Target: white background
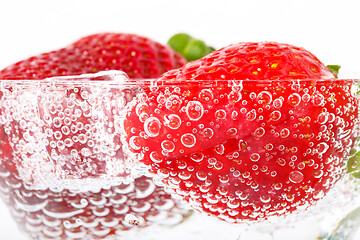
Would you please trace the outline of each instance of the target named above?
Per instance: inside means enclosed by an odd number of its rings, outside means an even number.
[[[314,53],[322,61],[326,64],[337,64],[342,65],[342,71],[353,76],[360,71],[360,19],[359,6],[356,0],[251,0],[244,1],[238,0],[203,1],[191,0],[127,0],[104,0],[100,1],[84,0],[67,0],[57,1],[33,0],[2,1],[0,7],[0,69],[18,61],[33,55],[63,47],[83,36],[94,33],[110,31],[134,33],[146,36],[163,43],[172,35],[179,32],[185,32],[203,40],[217,48],[233,43],[244,41],[273,41],[284,42],[303,47]],[[18,240],[22,239],[9,217],[5,207],[0,202],[0,239]],[[293,233],[291,240],[296,237]]]

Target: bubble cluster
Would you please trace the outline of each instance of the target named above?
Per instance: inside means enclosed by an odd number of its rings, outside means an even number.
[[[14,163],[1,161],[0,172],[1,197],[8,207],[13,218],[17,223],[20,229],[29,236],[41,239],[61,239],[65,240],[82,239],[131,239],[132,233],[139,231],[149,226],[170,226],[180,223],[190,213],[179,202],[174,199],[160,187],[155,186],[151,179],[146,177],[137,178],[134,182],[127,184],[121,184],[94,192],[85,192],[59,191],[55,189],[37,190],[29,189],[12,167]]]
[[[129,92],[133,90],[133,97],[136,93],[136,88],[125,87],[115,88],[110,85],[87,84],[83,80],[78,83],[72,82],[72,78],[62,78],[45,80],[38,85],[16,85],[9,82],[10,86],[6,86],[2,108],[3,113],[10,117],[5,125],[9,132],[9,139],[14,152],[14,160],[24,181],[28,182],[35,189],[44,189],[49,187],[58,186],[62,188],[90,190],[99,188],[104,184],[109,185],[128,181],[130,164],[124,156],[120,139],[121,128],[120,124],[123,114],[123,110],[129,98]],[[124,81],[124,76],[109,72],[105,77],[114,78],[114,83]],[[149,131],[156,131],[154,124],[149,124]],[[93,75],[85,75],[74,80],[90,78]],[[97,177],[99,182],[92,180],[87,177]]]
[[[122,150],[120,136],[123,132],[121,122],[124,115],[124,107],[139,92],[139,87],[125,84],[122,76],[105,83],[90,82],[87,75],[82,79],[70,79],[64,78],[22,83],[10,81],[0,85],[0,136],[5,138],[0,138],[0,194],[20,228],[32,238],[45,239],[131,239],[131,234],[151,225],[155,227],[161,225],[171,226],[182,222],[189,212],[179,201],[174,199],[161,187],[155,185],[151,178],[140,175],[133,167]],[[147,118],[147,134],[155,136],[159,122]],[[133,137],[133,147],[139,142]]]

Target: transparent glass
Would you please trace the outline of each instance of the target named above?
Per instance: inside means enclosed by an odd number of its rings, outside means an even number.
[[[281,240],[281,229],[297,228],[314,223],[318,225],[312,236],[334,229],[338,221],[360,201],[355,183],[348,173],[348,159],[356,154],[358,149],[356,139],[359,133],[357,117],[358,81],[353,79],[319,80],[272,80],[253,81],[247,80],[215,81],[202,80],[195,83],[189,80],[160,82],[156,80],[129,80],[120,72],[111,72],[73,77],[18,81],[0,80],[0,194],[21,231],[30,239],[145,239],[208,239],[267,239],[263,236]],[[265,169],[270,174],[258,185],[265,186],[267,180],[280,175],[287,178],[287,188],[302,186],[304,191],[297,196],[284,196],[281,187],[268,196],[261,196],[267,210],[258,215],[255,209],[250,214],[246,197],[234,199],[246,207],[231,212],[237,218],[211,213],[198,204],[196,198],[188,198],[183,188],[170,175],[152,168],[152,174],[148,173],[151,158],[146,158],[146,152],[137,151],[137,142],[126,129],[137,127],[138,122],[128,119],[130,111],[137,112],[138,120],[144,117],[136,106],[154,96],[159,96],[156,101],[169,110],[178,103],[177,97],[196,95],[196,100],[181,102],[184,112],[193,122],[205,124],[198,129],[206,129],[205,119],[209,113],[216,113],[218,127],[210,129],[218,142],[233,142],[226,133],[236,126],[247,134],[261,140],[266,138],[266,149],[260,153],[253,147],[242,155],[237,153],[243,144],[236,143],[240,148],[233,152],[231,160],[243,155],[243,161],[249,159],[261,166],[262,159],[267,159],[266,150],[286,146],[295,121],[306,124],[310,121],[316,122],[316,126],[311,126],[312,131],[327,131],[321,125],[327,126],[332,121],[337,131],[331,131],[333,142],[329,139],[313,147],[311,152],[296,152],[297,142],[300,147],[302,139],[311,137],[298,130],[299,139],[291,141],[294,158],[275,161]],[[211,157],[202,152],[211,142],[203,141],[193,132],[196,141],[195,148],[190,147],[187,155]],[[356,126],[350,127],[339,119],[348,110],[354,115]],[[157,128],[144,130],[149,135],[153,134],[154,138],[147,138],[146,145],[156,145]],[[305,173],[310,174],[310,169],[319,183],[313,185],[311,191],[305,191],[310,183]],[[289,202],[282,207],[273,208],[271,204],[281,198]],[[267,135],[269,130],[263,123],[281,127],[272,132],[273,138]],[[319,158],[324,165],[316,166],[309,160],[308,155]],[[331,110],[334,99],[344,104],[337,110]],[[193,170],[197,167],[204,169],[199,160],[194,162]],[[337,146],[337,151],[327,154],[327,149]],[[331,91],[343,92],[343,96],[332,95]],[[229,173],[237,175],[233,166],[228,169]],[[261,175],[258,169],[251,169],[255,179],[256,172]],[[274,122],[286,118],[279,126]],[[243,174],[237,178],[247,181]],[[144,119],[145,129],[150,123]],[[189,140],[181,144],[191,145]],[[224,107],[224,98],[228,104]],[[254,108],[247,108],[251,103]],[[237,190],[232,188],[228,192]]]

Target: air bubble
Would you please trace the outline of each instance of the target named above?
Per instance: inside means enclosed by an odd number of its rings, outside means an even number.
[[[191,174],[189,172],[185,171],[181,172],[178,174],[178,177],[182,180],[187,180],[191,178]]]
[[[278,121],[281,117],[281,112],[276,110],[277,111],[273,111],[270,115],[270,120],[274,121]]]
[[[292,94],[288,97],[288,101],[289,105],[295,107],[299,105],[301,101],[301,97],[298,93],[294,93]]]
[[[280,132],[280,136],[283,138],[285,138],[289,136],[290,134],[290,130],[286,128],[282,129]]]
[[[251,161],[256,162],[260,159],[260,155],[258,153],[254,153],[250,155],[250,157]]]
[[[190,148],[194,146],[196,142],[196,138],[193,134],[189,133],[186,133],[181,136],[181,142],[185,147]]]
[[[230,179],[229,176],[225,175],[226,176],[219,176],[219,182],[223,184],[224,184],[228,183]]]
[[[207,175],[203,172],[198,172],[197,171],[196,176],[200,181],[205,181],[207,179]]]
[[[274,186],[275,191],[276,190],[280,190],[282,187],[282,183],[275,183]]]
[[[220,155],[224,154],[225,150],[225,148],[223,144],[220,144],[215,147],[215,152]]]
[[[70,132],[70,130],[68,126],[64,126],[61,128],[61,132],[65,135],[68,135]]]
[[[241,172],[237,170],[236,169],[233,173],[233,175],[236,179],[237,178],[241,176]]]
[[[253,109],[247,113],[246,116],[246,120],[251,121],[255,120],[256,118],[256,111]]]
[[[231,209],[237,209],[240,205],[241,204],[237,201],[229,201],[228,203],[227,201],[227,206]],[[236,210],[236,214],[237,216],[237,212]]]
[[[161,142],[161,146],[163,150],[169,152],[173,152],[175,148],[175,144],[171,141],[169,140],[165,140]]]
[[[144,125],[144,129],[146,133],[149,137],[155,137],[159,135],[161,127],[161,124],[158,118],[154,117],[150,117],[145,121]]]
[[[313,198],[317,200],[318,199],[322,199],[320,198],[324,197],[325,194],[324,193],[322,190],[316,190],[313,194]]]
[[[162,162],[163,160],[161,157],[161,155],[154,151],[150,153],[150,158],[153,162],[158,163]]]
[[[279,165],[284,166],[286,165],[286,160],[282,158],[278,158],[276,161]]]
[[[141,138],[138,136],[132,136],[129,140],[129,145],[132,149],[137,150],[141,149]]]
[[[314,97],[313,102],[315,106],[321,106],[325,103],[325,99],[323,95],[321,94],[316,94]]]
[[[265,129],[261,127],[260,127],[255,130],[254,135],[257,137],[262,137],[265,133]]]
[[[181,125],[181,119],[178,115],[174,114],[169,114],[171,115],[164,116],[164,125],[170,128],[170,129],[174,129],[174,130],[179,128]]]
[[[55,117],[53,120],[54,127],[59,128],[60,128],[62,124],[62,120],[58,117]]]
[[[210,128],[206,128],[201,131],[201,135],[204,139],[209,140],[213,137],[214,133],[214,131]]]
[[[305,102],[309,102],[311,98],[309,94],[305,93],[302,97],[302,100]]]
[[[170,96],[166,99],[165,106],[167,109],[175,111],[179,110],[181,106],[181,100],[179,96],[175,95],[172,95]]]
[[[300,162],[298,165],[298,169],[301,170],[303,170],[305,167],[306,166],[304,162]]]
[[[211,90],[209,89],[202,89],[200,93],[199,94],[199,100],[205,102],[211,102],[214,98],[214,96]]]
[[[324,173],[323,170],[319,170],[314,172],[314,177],[317,178],[321,178],[322,177]]]
[[[143,113],[147,113],[148,111],[148,105],[144,103],[140,103],[136,105],[135,111],[137,116],[139,116]]]
[[[327,144],[323,142],[324,143],[319,143],[317,146],[318,153],[321,154],[325,153],[329,148],[328,144]]]
[[[265,149],[270,151],[271,150],[273,149],[273,144],[269,143],[264,146]]]
[[[272,200],[271,199],[269,196],[263,195],[261,196],[260,197],[260,201],[264,203],[268,203]]]
[[[241,100],[242,98],[242,97],[241,93],[240,93],[236,91],[237,92],[232,91],[228,96],[228,100],[229,98],[230,102],[235,103]]]
[[[217,170],[221,170],[223,168],[223,164],[222,163],[217,161],[214,165],[214,168]]]
[[[256,93],[252,92],[249,94],[249,96],[252,100],[256,98]]]
[[[220,109],[216,111],[215,114],[215,118],[218,119],[225,119],[226,117],[226,111],[222,109]]]
[[[270,104],[272,101],[272,97],[271,93],[270,93],[266,91],[263,91],[259,93],[257,97],[258,103],[261,104]]]
[[[210,165],[215,165],[217,161],[216,158],[210,158],[209,157],[208,162]]]
[[[282,107],[283,102],[284,101],[280,99],[276,99],[273,101],[273,105],[275,109],[276,107],[278,109]]]
[[[294,183],[299,183],[303,181],[304,177],[302,173],[298,171],[294,171],[290,172],[289,176],[289,180]]]
[[[327,112],[322,112],[324,113],[320,113],[318,116],[317,120],[319,124],[325,124],[328,120],[329,113]]]
[[[286,193],[285,198],[288,202],[290,202],[294,201],[295,197],[296,196],[292,195],[287,194]]]
[[[204,113],[204,109],[202,104],[198,101],[189,101],[186,107],[186,110],[185,110],[188,117],[191,121],[197,121],[202,117]]]
[[[249,178],[250,176],[250,172],[244,172],[242,176],[244,177],[242,178]]]
[[[191,160],[192,160],[196,162],[201,162],[204,158],[204,154],[200,153],[194,153],[190,156]]]
[[[125,218],[125,222],[129,224],[129,225],[136,226],[140,226],[141,224],[139,219],[135,216],[131,214],[126,214]]]
[[[235,136],[237,133],[237,129],[235,128],[231,128],[229,129],[228,129],[226,133],[228,134],[226,135]]]

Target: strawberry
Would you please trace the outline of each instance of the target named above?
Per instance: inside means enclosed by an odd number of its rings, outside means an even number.
[[[185,64],[184,58],[169,47],[163,45],[148,38],[132,34],[116,33],[100,33],[84,37],[64,48],[54,51],[34,56],[14,64],[0,71],[0,79],[42,79],[55,76],[79,75],[85,73],[95,73],[100,71],[113,70],[123,70],[131,79],[140,78],[154,78],[171,69],[177,68]]]
[[[344,159],[353,143],[353,129],[357,122],[357,100],[351,93],[352,81],[330,79],[334,76],[313,54],[304,49],[290,45],[272,42],[241,43],[228,46],[213,52],[201,59],[187,64],[179,69],[169,71],[151,83],[151,87],[138,95],[129,106],[123,124],[125,132],[124,141],[134,160],[141,162],[149,167],[149,171],[162,180],[162,182],[198,210],[230,222],[260,221],[272,216],[285,215],[300,209],[307,208],[325,195],[339,179],[344,169]]]
[[[41,170],[27,164],[25,159],[31,159],[35,152],[43,154],[44,143],[46,147],[43,164],[51,163],[52,172],[56,170],[56,176],[65,179],[97,179],[103,175],[108,176],[107,164],[113,160],[118,161],[123,158],[119,133],[113,124],[118,116],[118,108],[131,99],[135,93],[128,89],[119,90],[118,95],[105,92],[101,95],[96,91],[85,84],[78,87],[75,83],[73,88],[69,88],[66,92],[60,89],[44,96],[38,103],[38,115],[32,115],[33,103],[29,103],[25,107],[5,108],[0,109],[0,141],[1,183],[4,197],[10,208],[17,213],[14,217],[26,231],[48,238],[58,234],[55,238],[72,239],[82,234],[93,235],[94,239],[121,234],[121,230],[128,230],[133,226],[124,219],[127,214],[136,216],[140,221],[131,223],[145,227],[162,219],[166,221],[175,217],[181,220],[186,212],[183,207],[160,187],[154,186],[150,178],[142,176],[136,179],[130,184],[118,184],[108,189],[101,189],[97,192],[74,192],[67,190],[60,192],[52,188],[52,179],[45,179]],[[153,78],[168,70],[182,65],[187,61],[171,49],[147,38],[131,34],[104,33],[87,36],[62,49],[32,57],[12,65],[0,71],[0,80],[43,79],[56,76],[74,75],[114,69],[126,71],[131,78]],[[113,75],[108,79],[106,75],[90,75],[79,77],[54,78],[46,80],[58,81],[101,80],[112,80]],[[5,129],[3,125],[14,112],[20,117],[34,117],[34,121],[26,119],[32,128],[20,124],[17,117]],[[13,101],[19,92],[3,88],[0,93],[1,98]],[[106,116],[100,120],[90,111],[95,111],[104,104],[108,107],[103,111]],[[41,179],[40,190],[32,190],[37,179]],[[106,159],[105,150],[110,152],[111,159]],[[48,223],[57,222],[53,229]],[[101,148],[96,156],[94,148]],[[83,225],[79,225],[77,219],[82,219]],[[90,202],[83,206],[78,202]],[[66,224],[75,222],[78,224],[68,226]],[[106,99],[109,95],[117,98]],[[29,137],[36,140],[34,149],[33,141]],[[33,205],[40,206],[33,210]],[[108,70],[105,74],[113,74]],[[108,135],[112,138],[105,139]],[[29,171],[33,167],[34,172]]]
[[[183,57],[167,46],[162,45],[150,39],[132,34],[112,33],[101,33],[84,37],[64,48],[58,50],[32,57],[14,64],[0,71],[0,79],[42,79],[55,76],[77,75],[84,73],[92,73],[100,71],[116,69],[125,71],[130,78],[153,78],[158,76],[168,70],[179,67],[186,62]],[[80,152],[66,162],[78,165],[82,162],[87,161]],[[60,153],[59,146],[54,149],[49,149],[49,154],[58,157],[65,154]],[[64,165],[61,167],[64,171],[69,170],[68,176],[75,174],[74,166]],[[85,177],[94,172],[94,168],[85,168],[88,170],[82,170],[81,175],[76,177]],[[79,141],[70,148],[66,148],[66,152],[72,149],[81,150],[84,144]],[[75,134],[80,135],[84,135],[88,134],[87,129],[82,129]],[[85,124],[89,119],[81,117],[75,121]],[[95,174],[102,171],[105,166],[99,163],[98,169],[95,169]],[[73,134],[64,136],[62,140],[71,139]],[[53,126],[54,133],[58,130],[56,126]]]

